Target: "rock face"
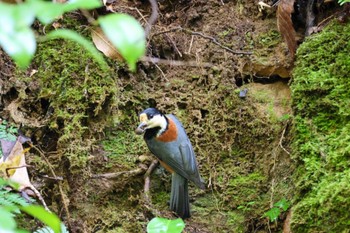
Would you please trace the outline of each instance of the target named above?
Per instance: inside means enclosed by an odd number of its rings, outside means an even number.
[[[292,112],[291,111],[291,91],[289,85],[284,81],[278,81],[278,82],[267,84],[255,83],[251,83],[240,88],[246,88],[247,86],[249,94],[253,96],[256,100],[255,103],[259,112],[262,114],[266,114],[273,118],[278,119],[286,118],[291,117]]]
[[[247,74],[254,74],[255,76],[262,77],[278,76],[282,78],[290,78],[291,74],[291,70],[292,69],[287,66],[282,64],[278,61],[274,61],[264,62],[253,60],[252,63],[243,67],[243,72]]]

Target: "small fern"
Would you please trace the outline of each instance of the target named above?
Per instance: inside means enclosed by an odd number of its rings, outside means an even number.
[[[0,139],[4,139],[10,141],[15,141],[17,137],[16,136],[17,132],[18,134],[18,129],[14,126],[12,125],[8,126],[8,122],[5,120],[1,120],[0,118]]]
[[[13,213],[18,214],[20,213],[19,207],[29,205],[28,201],[22,197],[17,193],[14,193],[6,189],[5,190],[5,185],[1,185],[0,183],[0,206],[5,208],[9,208],[10,207]],[[33,201],[33,199],[30,199],[30,201]]]
[[[18,129],[12,125],[8,126],[8,122],[5,120],[1,120],[1,117],[0,120],[0,139],[2,139],[8,141],[16,141],[17,137],[16,135],[18,134]],[[0,143],[0,159],[3,155],[1,147],[1,141]]]
[[[48,226],[38,229],[32,233],[54,233],[54,231],[49,227]],[[61,223],[61,233],[69,233],[69,232],[63,223],[62,225]]]
[[[13,193],[8,190],[2,189],[0,189],[0,201],[1,205],[6,206],[25,206],[29,204],[27,200],[26,200],[17,193]]]
[[[34,205],[30,203],[34,201],[30,197],[28,201],[18,194],[7,190],[6,187],[11,186],[15,189],[18,189],[18,184],[16,185],[9,181],[5,180],[0,177],[0,232],[21,232],[30,233],[25,230],[18,231],[17,224],[15,220],[15,216],[20,214],[25,213],[39,220],[48,226],[37,230],[36,233],[69,233],[66,228],[61,222],[59,218],[53,213],[47,211],[41,206]]]

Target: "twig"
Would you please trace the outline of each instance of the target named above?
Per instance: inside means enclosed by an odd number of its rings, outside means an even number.
[[[145,181],[144,186],[144,195],[145,205],[147,209],[149,209],[152,213],[156,211],[153,207],[152,209],[152,203],[150,195],[150,184],[151,182],[150,177],[155,168],[158,166],[159,162],[160,161],[156,160],[157,159],[153,160],[147,171],[144,176]]]
[[[153,36],[157,36],[163,34],[169,33],[170,32],[174,32],[180,30],[182,30],[182,27],[178,26],[179,27],[175,27],[164,31],[158,32],[152,35]]]
[[[41,202],[43,205],[46,211],[47,210],[49,212],[51,212],[49,208],[47,207],[46,203],[41,194],[33,185],[29,185],[31,186],[27,186],[27,188],[30,188],[38,198]]]
[[[9,170],[21,168],[28,167],[33,167],[30,165],[23,165],[21,166],[9,167],[5,169],[6,174],[7,178],[10,178],[11,175],[9,174]]]
[[[194,34],[193,36],[192,34],[190,43],[187,53],[190,54],[192,47],[194,38]]]
[[[144,190],[145,194],[147,192],[149,192],[150,186],[150,177],[155,168],[158,166],[159,162],[159,161],[155,159],[156,160],[153,160],[151,164],[147,170],[144,176],[145,180]]]
[[[290,155],[290,152],[289,152],[284,148],[282,144],[284,137],[284,136],[287,126],[286,126],[283,131],[279,142],[279,146],[289,155]]]
[[[149,62],[154,63],[167,65],[174,66],[178,66],[197,67],[211,67],[214,65],[210,63],[199,63],[196,61],[184,61],[170,60],[162,59],[154,57],[142,57],[140,60],[143,62]]]
[[[71,228],[70,217],[70,213],[68,208],[68,204],[66,200],[65,195],[64,193],[61,185],[59,181],[57,184],[58,186],[62,201],[65,212],[66,212],[67,218],[68,227]],[[59,179],[56,175],[52,165],[51,164],[48,160],[43,152],[37,147],[30,143],[29,144],[30,146],[37,151],[44,160],[48,166],[50,171],[51,171],[53,177],[57,180]],[[34,189],[33,191],[35,192]]]
[[[95,174],[91,176],[91,178],[96,179],[102,178],[109,179],[115,179],[120,177],[121,176],[126,174],[127,175],[133,176],[137,175],[142,174],[145,172],[145,169],[141,167],[134,170],[124,171],[113,173]]]
[[[166,77],[164,73],[160,67],[155,63],[153,63],[155,66],[161,73],[163,77],[166,81],[169,81]]]
[[[148,21],[147,21],[145,17],[138,8],[134,7],[130,7],[120,6],[120,8],[131,10],[136,11],[145,23],[146,24],[148,25]],[[115,14],[115,11],[111,11],[114,12]],[[150,26],[146,26],[148,27]]]
[[[166,35],[169,40],[178,54],[179,54],[180,57],[182,57],[182,54],[177,47],[174,41],[167,35]]]
[[[154,34],[153,36],[159,35],[171,32],[178,31],[183,31],[189,34],[199,36],[210,40],[211,42],[224,49],[231,53],[236,54],[252,55],[254,53],[250,51],[247,51],[233,50],[228,47],[223,45],[217,41],[217,39],[211,36],[206,35],[200,32],[198,32],[183,28],[179,26],[171,29]]]
[[[89,23],[89,24],[93,25],[97,25],[97,23],[93,16],[92,16],[88,10],[84,10],[82,9],[80,10],[84,17],[86,18]]]
[[[63,181],[63,177],[50,177],[47,175],[43,175],[42,177],[46,179],[54,180],[59,181]]]
[[[216,38],[206,35],[200,32],[193,31],[186,29],[181,29],[184,31],[191,34],[191,35],[195,35],[203,37],[203,38],[211,40],[211,42],[228,51],[234,54],[240,54],[249,55],[254,54],[250,51],[241,51],[239,50],[235,51],[231,49],[226,46],[225,46],[218,42]]]

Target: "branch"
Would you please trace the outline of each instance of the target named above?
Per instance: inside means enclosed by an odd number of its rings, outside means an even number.
[[[158,166],[159,162],[157,159],[153,160],[146,173],[145,174],[144,179],[145,177],[144,192],[144,196],[145,204],[144,204],[147,209],[149,210],[155,215],[157,215],[153,213],[158,211],[153,208],[152,207],[152,203],[150,193],[150,184],[151,182],[150,177],[155,168]]]
[[[203,37],[203,38],[211,40],[211,42],[228,51],[234,54],[239,54],[250,55],[254,53],[250,51],[244,51],[236,50],[236,51],[231,49],[226,46],[225,46],[218,42],[216,38],[206,35],[200,32],[193,31],[186,29],[181,29],[184,30],[186,32],[192,34],[190,35],[195,35]]]
[[[196,67],[211,67],[214,65],[211,63],[200,63],[196,61],[182,61],[172,60],[162,59],[154,57],[142,57],[140,60],[140,61],[145,62],[150,62],[156,64],[161,64],[173,66],[179,66]]]
[[[284,138],[285,132],[287,128],[287,126],[286,126],[283,131],[279,142],[279,146],[289,155],[290,155],[290,152],[285,149],[282,144]]]
[[[149,0],[150,4],[151,4],[152,12],[150,17],[147,23],[147,25],[145,29],[146,38],[148,36],[152,27],[152,26],[156,21],[158,17],[158,6],[156,0]]]
[[[121,176],[127,174],[125,175],[133,176],[137,175],[142,174],[145,172],[145,169],[141,167],[134,170],[124,171],[113,173],[96,174],[91,176],[91,178],[96,179],[104,178],[107,179],[115,179],[120,177]]]

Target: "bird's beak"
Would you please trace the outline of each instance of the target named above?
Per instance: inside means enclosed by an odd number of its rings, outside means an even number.
[[[147,126],[148,125],[144,122],[141,122],[137,128],[136,127],[135,133],[139,135],[143,134],[145,130],[145,129]]]

